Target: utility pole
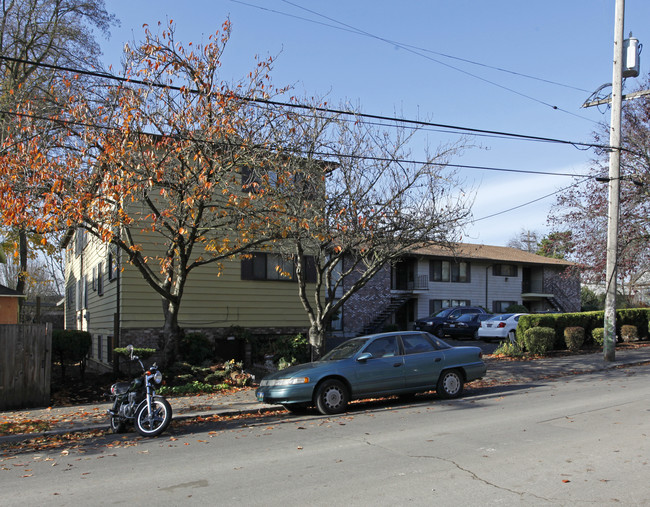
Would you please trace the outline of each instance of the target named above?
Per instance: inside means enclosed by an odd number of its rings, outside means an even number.
[[[604,344],[603,349],[605,361],[615,361],[616,323],[617,264],[620,185],[620,167],[621,125],[623,62],[624,28],[624,13],[625,7],[624,0],[616,0],[615,9],[615,28],[611,107],[609,179],[608,198],[607,252],[606,271],[606,293],[604,323]]]
[[[534,233],[529,230],[527,231],[526,232],[526,239],[521,239],[522,243],[526,244],[526,251],[534,254],[536,249],[532,246],[534,245],[536,246],[538,242],[536,233]]]

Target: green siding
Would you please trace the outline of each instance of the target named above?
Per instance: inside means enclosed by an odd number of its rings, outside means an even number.
[[[202,267],[190,273],[183,297],[178,321],[182,327],[226,327],[235,325],[245,327],[308,327],[307,316],[298,297],[297,283],[288,281],[249,281],[240,279],[240,260],[225,261],[219,277],[217,264]],[[161,298],[153,289],[146,284],[134,267],[128,265],[122,275],[122,326],[127,327],[149,327],[162,325],[163,319]]]

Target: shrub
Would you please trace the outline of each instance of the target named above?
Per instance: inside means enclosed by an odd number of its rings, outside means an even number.
[[[571,351],[577,351],[581,348],[584,343],[585,339],[585,333],[584,328],[576,326],[565,328],[564,332],[564,336],[567,349]]]
[[[135,356],[137,356],[143,360],[148,358],[152,356],[156,353],[156,349],[148,348],[136,348],[134,347],[133,351]],[[130,358],[130,352],[124,347],[114,348],[114,353],[121,355],[127,358]]]
[[[252,376],[244,371],[242,362],[236,362],[234,359],[226,362],[205,367],[192,365],[186,362],[176,362],[168,370],[166,378],[169,384],[159,393],[178,395],[215,392],[229,387],[250,385],[252,381]]]
[[[199,365],[207,361],[211,361],[214,355],[212,342],[202,333],[187,333],[181,338],[179,345],[179,354],[185,361],[193,365]]]
[[[259,361],[271,356],[276,365],[280,363],[284,366],[290,366],[294,364],[307,362],[310,358],[310,350],[307,338],[301,334],[296,335],[263,337],[258,337],[255,341],[255,355]]]
[[[602,328],[596,328],[592,329],[592,337],[595,343],[596,343],[601,346],[603,345],[604,341],[604,328],[600,327]]]
[[[503,355],[511,357],[521,357],[524,353],[519,343],[512,343],[507,340],[500,343],[498,348],[494,350],[494,355]]]
[[[541,327],[537,326],[526,330],[524,334],[524,343],[526,348],[531,354],[538,355],[543,355],[550,350],[552,350],[555,340],[555,332],[553,328],[545,327]]]
[[[92,343],[91,334],[85,331],[71,330],[53,330],[52,335],[52,359],[58,361],[60,365],[62,378],[65,378],[65,366],[69,364],[73,365],[78,364],[80,369],[80,375],[82,379],[84,378],[86,363],[86,359],[91,349]]]
[[[632,325],[622,325],[621,328],[621,337],[624,342],[630,342],[638,340],[638,331],[636,326]]]
[[[224,383],[226,378],[226,370],[218,370],[211,373],[205,377],[205,382],[213,385],[220,384]]]
[[[162,395],[181,395],[203,393],[208,393],[217,392],[232,387],[228,384],[223,384],[215,385],[203,383],[199,381],[194,381],[183,385],[173,386],[163,386],[158,389],[157,392]]]
[[[627,325],[631,325],[637,327],[637,333],[641,330],[648,330],[648,309],[644,308],[636,308],[634,309],[622,309],[617,311],[617,323],[621,328],[619,329],[621,338],[623,336],[622,329],[622,326]]]

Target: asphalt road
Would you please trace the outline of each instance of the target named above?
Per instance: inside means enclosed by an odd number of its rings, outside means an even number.
[[[650,367],[640,366],[570,377],[532,385],[504,386],[476,390],[460,400],[444,401],[430,395],[410,404],[361,404],[339,417],[275,415],[176,428],[158,439],[142,440],[133,435],[92,439],[77,447],[72,443],[54,449],[22,452],[0,456],[0,483],[3,505],[105,505],[136,504],[175,505],[186,504],[275,506],[308,505],[602,505],[650,505],[650,441]]]

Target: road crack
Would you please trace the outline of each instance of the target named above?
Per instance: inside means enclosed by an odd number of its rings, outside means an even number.
[[[452,465],[460,471],[468,475],[474,480],[478,481],[490,487],[516,495],[523,499],[525,497],[529,496],[535,499],[548,502],[557,502],[561,500],[542,497],[529,492],[513,490],[513,489],[498,485],[483,478],[471,470],[462,466],[458,463],[451,459],[438,456],[424,455],[414,455],[412,454],[399,452],[371,442],[365,439],[367,445],[380,448],[386,451],[406,457],[414,459],[424,459],[441,461]]]

